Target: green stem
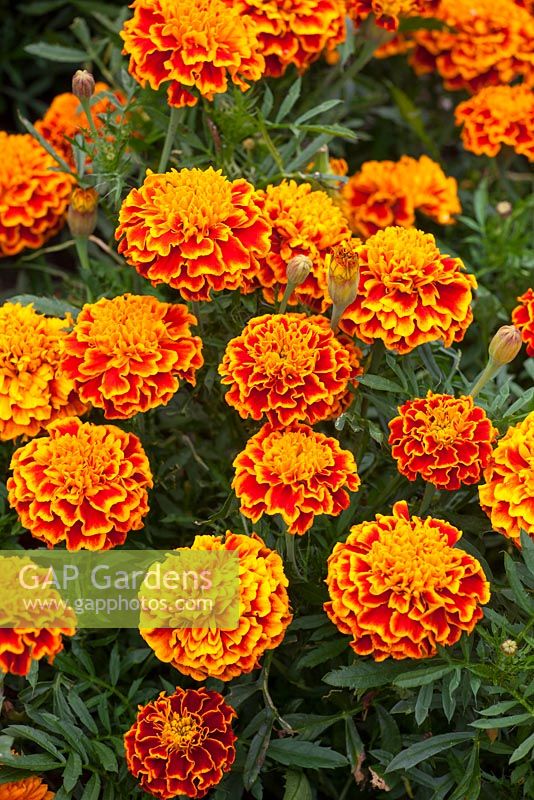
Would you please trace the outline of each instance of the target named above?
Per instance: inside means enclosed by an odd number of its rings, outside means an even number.
[[[94,298],[90,287],[91,279],[91,268],[88,253],[88,241],[87,237],[75,236],[74,240],[81,269],[81,277],[86,289],[87,301],[91,303]]]
[[[171,108],[168,126],[166,136],[163,147],[158,167],[158,173],[162,173],[166,171],[166,169],[171,151],[174,141],[180,117],[180,108]]]
[[[334,304],[332,307],[332,312],[331,317],[330,326],[333,332],[336,333],[338,329],[339,323],[346,308],[342,308]]]
[[[284,172],[284,163],[276,147],[269,134],[262,115],[258,115],[257,120],[258,127],[261,133],[265,143],[276,165],[282,174]]]
[[[280,305],[278,313],[283,315],[286,311],[289,300],[295,288],[296,284],[288,282],[285,288],[283,296]]]
[[[292,534],[286,531],[285,535],[286,549],[287,559],[291,566],[294,573],[298,578],[303,578],[298,568],[296,557],[296,553],[295,542],[296,534]]]
[[[425,489],[421,502],[418,513],[419,516],[423,516],[427,512],[430,507],[436,491],[436,487],[431,483],[427,483]]]
[[[293,734],[295,732],[290,725],[282,718],[271,697],[268,686],[268,681],[271,663],[275,651],[273,650],[267,652],[264,660],[261,678],[261,688],[265,703],[284,730],[289,733]]]
[[[500,369],[502,365],[497,364],[490,358],[486,366],[474,384],[469,393],[473,399],[476,397],[481,390],[489,381],[493,379]]]
[[[88,122],[89,126],[95,144],[99,135],[91,111],[91,103],[90,98],[83,97],[79,99]]]

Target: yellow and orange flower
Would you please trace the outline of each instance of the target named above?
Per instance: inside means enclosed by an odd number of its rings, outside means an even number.
[[[0,440],[7,440],[22,436],[33,436],[52,421],[61,417],[83,413],[86,407],[79,399],[74,390],[74,383],[61,369],[61,360],[64,350],[68,327],[72,324],[70,319],[49,318],[37,313],[31,305],[26,306],[8,302],[0,307]]]
[[[253,20],[242,13],[235,3],[226,3],[222,0],[134,0],[130,7],[135,11],[133,17],[125,22],[120,35],[124,42],[123,53],[130,56],[129,72],[144,88],[147,82],[154,91],[166,83],[168,104],[173,107],[194,106],[198,101],[198,96],[192,90],[211,101],[217,93],[226,93],[230,81],[244,91],[249,87],[248,81],[258,81],[264,73],[265,63]]]
[[[156,700],[150,702],[145,706],[139,706],[136,720],[124,737],[127,766],[145,792],[161,800],[169,800],[178,796],[202,799],[209,790],[220,782],[225,772],[229,771],[235,759],[235,735],[232,729],[232,720],[237,716],[235,710],[224,702],[224,698],[218,693],[204,688],[184,690],[178,686],[173,694],[167,695],[162,691]]]
[[[435,394],[429,390],[425,398],[418,398],[409,401],[399,408],[399,415],[389,422],[390,433],[389,440],[393,457],[396,461],[399,472],[413,482],[419,477],[441,489],[456,490],[462,486],[478,482],[483,468],[488,465],[492,451],[492,443],[498,433],[482,408],[475,406],[471,396],[454,397],[446,394]]]
[[[519,305],[512,311],[512,322],[520,330],[522,340],[527,344],[527,355],[534,356],[534,290],[530,287],[524,294],[517,298]]]
[[[532,46],[534,35],[534,17],[524,8],[508,0],[442,0],[434,15],[445,24],[441,29],[421,29],[412,34],[416,45],[410,61],[418,75],[436,71],[442,76],[446,89],[467,89],[475,93],[485,86],[508,83],[521,74],[528,83],[534,79],[534,52]]]
[[[506,85],[486,87],[469,99],[459,104],[455,112],[456,125],[463,125],[461,136],[465,148],[478,155],[484,154],[493,157],[506,145],[511,147],[519,154],[526,156],[530,161],[534,161],[534,90],[523,84],[511,86]]]
[[[454,546],[462,535],[461,531],[441,519],[410,517],[406,501],[395,503],[392,516],[378,514],[374,520],[353,526],[346,542],[336,544],[328,560],[328,575],[326,581],[331,600],[323,606],[328,616],[341,632],[352,636],[351,647],[360,656],[371,655],[377,662],[385,659],[426,658],[435,655],[438,646],[450,646],[457,642],[464,631],[470,633],[483,615],[480,605],[488,602],[490,595],[489,584],[478,561]]]
[[[456,180],[445,175],[439,164],[425,156],[415,159],[404,155],[399,161],[370,161],[363,164],[361,170],[351,177],[342,189],[343,207],[354,232],[369,237],[379,230],[392,225],[411,227],[415,221],[415,211],[418,210],[441,224],[450,224],[454,222],[454,215],[461,212]]]
[[[287,428],[273,429],[268,424],[263,426],[258,433],[250,438],[245,448],[234,460],[235,474],[232,486],[241,502],[240,512],[256,523],[265,513],[272,515],[280,514],[288,527],[288,533],[303,535],[313,524],[316,516],[323,514],[338,516],[350,503],[349,491],[358,491],[360,481],[353,455],[349,451],[341,449],[337,440],[314,431],[307,426],[295,423]]]
[[[345,392],[334,398],[329,412],[324,420],[335,420],[349,408],[353,401],[355,396],[354,391],[358,385],[358,378],[364,371],[362,364],[363,360],[363,354],[361,349],[355,345],[354,340],[350,337],[340,332],[336,332],[335,336],[348,353],[351,373]],[[330,320],[323,316],[319,315],[314,315],[307,318],[312,322],[320,326],[327,332],[331,330]]]
[[[104,298],[93,304],[86,304],[78,316],[75,327],[66,339],[63,366],[64,372],[75,384],[80,396],[84,401],[104,410],[107,419],[124,419],[168,403],[179,388],[179,379],[186,380],[194,386],[196,382],[195,372],[203,365],[201,338],[191,336],[190,325],[196,324],[196,319],[184,305],[163,303],[152,296],[139,296],[127,294],[111,299]]]
[[[55,797],[55,793],[51,792],[47,786],[40,777],[29,777],[16,782],[5,783],[0,785],[0,800],[53,800]]]
[[[360,284],[356,300],[348,308],[340,323],[342,330],[369,344],[380,338],[387,348],[404,355],[423,343],[439,340],[447,346],[462,340],[473,316],[471,308],[472,291],[477,285],[474,276],[465,273],[463,264],[460,259],[441,254],[433,236],[413,228],[390,227],[369,238],[360,250]]]
[[[239,620],[236,628],[216,627],[177,628],[167,627],[140,627],[140,633],[161,661],[172,664],[179,671],[200,681],[213,677],[225,681],[250,672],[259,666],[259,660],[266,650],[272,650],[280,644],[292,619],[287,591],[288,582],[284,572],[282,559],[278,553],[268,548],[260,537],[255,534],[248,536],[227,531],[226,537],[205,535],[196,535],[191,552],[235,551],[238,555],[239,565]],[[156,620],[162,620],[159,613]]]
[[[433,13],[439,4],[440,0],[347,0],[347,13],[358,26],[373,13],[376,25],[390,31],[396,31],[399,26],[400,20],[405,18],[423,16],[428,16]]]
[[[327,57],[332,55],[336,47],[345,40],[345,0],[286,0],[282,3],[277,0],[226,0],[227,4],[252,20],[258,37],[259,50],[265,58],[267,76],[281,76],[292,63],[299,72],[303,72],[324,53]]]
[[[512,541],[516,546],[520,547],[520,533],[522,528],[534,541],[534,411],[521,422],[509,428],[506,434],[498,441],[489,464],[484,471],[485,482],[479,486],[480,505],[491,521],[493,529],[501,533]]]
[[[133,189],[123,202],[119,215],[119,224],[115,236],[120,240],[118,250],[136,270],[155,285],[165,283],[177,289],[186,300],[211,300],[210,292],[239,288],[257,272],[257,259],[266,255],[270,245],[270,224],[263,218],[259,203],[259,195],[246,180],[238,179],[231,182],[219,172],[210,167],[204,171],[196,168],[157,174],[147,170],[147,176],[140,189]]]
[[[304,255],[312,261],[312,269],[305,281],[296,287],[289,300],[289,304],[305,303],[319,311],[324,311],[328,304],[325,295],[327,284],[325,258],[330,248],[350,238],[350,231],[346,220],[341,210],[326,192],[319,190],[314,191],[309,183],[298,184],[292,180],[284,180],[280,185],[268,185],[266,190],[260,193],[264,216],[272,227],[272,239],[269,251],[260,259],[257,275],[251,286],[260,287],[267,302],[273,303],[282,298],[287,282],[286,269],[288,261],[295,256]]]
[[[226,402],[236,409],[242,418],[265,419],[274,427],[288,425],[296,421],[313,423],[331,416],[333,407],[338,400],[345,396],[348,384],[354,377],[351,355],[329,328],[301,314],[292,313],[283,315],[265,315],[251,319],[241,334],[229,342],[219,368],[222,384],[231,386],[226,395]]]
[[[74,140],[77,134],[82,133],[86,139],[90,139],[89,124],[79,99],[72,92],[66,92],[56,96],[52,101],[43,118],[35,123],[36,128],[55,150],[70,166],[74,168],[74,158],[70,139]],[[100,131],[105,123],[106,116],[110,114],[115,115],[116,120],[120,119],[117,113],[117,106],[125,103],[125,96],[119,91],[113,91],[117,103],[115,103],[107,96],[97,97],[91,100],[91,114],[95,128]],[[111,88],[106,82],[96,82],[94,94],[111,93]]]
[[[125,432],[113,425],[97,425],[82,422],[74,416],[50,424],[47,429],[49,436],[34,439],[16,451],[11,462],[12,475],[7,482],[9,502],[19,515],[21,522],[33,535],[51,547],[65,541],[68,550],[105,550],[124,543],[128,532],[143,528],[143,518],[148,511],[148,489],[153,485],[149,462],[137,436]]]
[[[26,248],[37,249],[58,232],[64,224],[66,211],[74,181],[70,175],[55,171],[57,163],[33,137],[27,134],[14,136],[0,130],[0,151],[2,155],[0,162],[0,258],[18,254]]]

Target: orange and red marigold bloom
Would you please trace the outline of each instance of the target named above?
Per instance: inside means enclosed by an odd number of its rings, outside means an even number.
[[[455,644],[464,632],[471,632],[483,615],[480,605],[488,602],[490,595],[488,582],[478,561],[455,546],[462,534],[457,528],[440,519],[410,517],[406,501],[395,503],[392,516],[378,514],[374,521],[364,522],[352,527],[346,542],[336,544],[328,560],[328,575],[326,581],[331,600],[323,608],[341,632],[352,636],[351,647],[360,656],[371,655],[377,662],[385,659],[426,658],[435,655],[438,645],[447,646]]]
[[[518,297],[519,305],[512,311],[512,322],[520,331],[522,339],[527,344],[527,355],[534,356],[534,290],[530,287],[522,296]]]
[[[219,693],[203,688],[185,690],[179,687],[170,695],[161,692],[157,699],[139,708],[136,720],[124,737],[124,743],[128,768],[137,780],[144,791],[161,800],[167,800],[184,795],[191,798],[203,798],[209,790],[220,782],[225,772],[229,771],[235,759],[235,735],[232,729],[232,721],[236,716],[235,710],[227,704]]]
[[[498,441],[489,464],[484,471],[485,482],[479,486],[480,505],[490,519],[493,529],[501,533],[512,541],[516,546],[520,547],[520,533],[522,529],[534,540],[534,411],[521,422],[509,428],[506,434]]]
[[[342,189],[343,209],[354,232],[367,238],[379,230],[389,226],[411,227],[415,221],[415,212],[419,211],[440,224],[452,224],[455,215],[461,212],[456,179],[445,175],[440,165],[425,156],[416,159],[403,155],[399,161],[370,161],[363,164],[361,169],[350,178]]]
[[[143,518],[148,511],[148,489],[153,486],[149,462],[137,436],[125,432],[113,425],[96,425],[71,417],[51,424],[47,427],[48,436],[34,439],[14,453],[11,463],[12,474],[7,483],[9,502],[19,515],[21,522],[33,535],[51,547],[65,541],[68,550],[105,550],[124,543],[128,532],[143,528]]]
[[[287,282],[286,270],[288,261],[298,255],[304,255],[312,261],[312,269],[306,280],[295,288],[289,300],[289,304],[305,303],[320,311],[324,311],[328,304],[325,295],[327,285],[325,259],[330,248],[348,240],[351,236],[347,221],[341,210],[326,192],[319,190],[314,191],[309,183],[298,184],[292,180],[285,180],[279,185],[269,185],[266,190],[258,193],[261,198],[264,217],[272,227],[271,244],[269,250],[260,258],[258,271],[249,288],[261,287],[266,301],[272,303],[282,298]]]
[[[380,338],[387,348],[404,355],[423,343],[439,340],[447,346],[462,339],[473,317],[471,307],[472,291],[477,285],[474,276],[465,273],[463,264],[460,259],[441,254],[433,236],[413,228],[390,227],[371,236],[361,248],[359,253],[360,281],[358,294],[355,301],[347,309],[340,323],[341,330],[369,344]]]
[[[420,477],[440,489],[457,490],[462,486],[478,482],[483,468],[487,467],[492,451],[492,442],[498,434],[482,407],[475,406],[471,396],[454,397],[446,394],[435,394],[429,390],[426,397],[410,400],[398,409],[400,414],[389,422],[390,433],[389,440],[393,457],[401,474],[413,481]]]
[[[177,616],[170,610],[167,627],[148,627],[147,622],[153,617],[160,625],[163,615],[159,612],[154,616],[148,611],[143,613],[140,633],[161,661],[171,664],[181,672],[199,681],[211,677],[226,681],[257,668],[265,651],[274,649],[282,642],[286,630],[292,619],[287,591],[288,582],[280,555],[266,546],[262,539],[255,534],[248,536],[227,531],[226,536],[197,535],[191,548],[192,554],[201,551],[214,552],[221,551],[236,552],[239,563],[239,611],[238,624],[235,629],[209,626],[172,628],[172,622]]]
[[[232,486],[241,502],[240,512],[256,523],[264,513],[272,515],[280,513],[288,528],[288,533],[303,535],[313,524],[316,516],[323,514],[337,516],[351,503],[348,491],[357,491],[361,484],[353,454],[341,448],[337,440],[314,431],[307,426],[295,423],[287,428],[273,429],[268,425],[263,426],[260,431],[249,439],[245,448],[234,460],[235,474]]]
[[[75,384],[81,398],[96,407],[103,409],[107,419],[124,419],[168,403],[178,389],[180,378],[195,386],[196,372],[203,364],[201,339],[191,335],[190,325],[196,324],[196,319],[184,305],[163,303],[152,296],[139,296],[127,294],[111,299],[104,298],[93,304],[86,304],[78,316],[75,327],[66,339],[63,366],[64,372]]]
[[[40,777],[29,777],[18,781],[6,783],[0,785],[0,800],[53,800],[55,797],[55,793],[51,792],[47,786]]]
[[[198,101],[197,93],[211,101],[217,93],[225,93],[230,81],[244,91],[248,88],[248,82],[260,79],[265,69],[265,63],[257,37],[254,22],[241,12],[235,3],[226,3],[222,0],[135,0],[131,5],[134,11],[133,17],[125,22],[120,35],[124,42],[123,53],[130,56],[129,73],[144,87],[148,83],[154,91],[166,83],[168,103],[172,107],[194,106]]]
[[[327,56],[333,54],[337,45],[345,40],[345,0],[286,0],[282,3],[277,0],[226,0],[227,4],[252,19],[258,38],[259,51],[265,58],[267,76],[281,76],[292,63],[299,72],[303,72],[325,52]]]
[[[67,332],[72,320],[46,317],[36,312],[31,305],[24,306],[7,302],[0,307],[0,440],[8,440],[21,436],[33,436],[52,421],[63,416],[83,413],[85,407],[74,392],[74,382],[66,376],[61,366]]]
[[[30,134],[12,135],[0,130],[0,151],[2,155],[0,162],[0,257],[15,256],[26,248],[37,249],[58,232],[64,224],[66,211],[74,180],[70,175],[56,171],[57,163]]]
[[[349,15],[358,26],[373,13],[376,25],[389,31],[397,31],[400,20],[408,17],[427,16],[436,9],[439,4],[439,0],[347,0],[347,11]]]
[[[154,174],[149,169],[142,187],[132,190],[123,202],[119,215],[119,224],[115,235],[119,242],[118,250],[137,271],[154,285],[165,283],[178,290],[185,300],[211,300],[211,291],[240,288],[246,278],[250,279],[257,271],[257,259],[266,255],[270,244],[270,226],[262,216],[258,194],[244,178],[231,181],[211,167],[205,170],[191,169],[173,170],[164,174]]]
[[[226,402],[236,409],[242,418],[265,419],[274,427],[285,426],[297,421],[313,423],[330,417],[336,402],[346,395],[348,384],[355,376],[351,355],[328,327],[303,314],[292,313],[281,315],[268,314],[251,319],[241,334],[229,342],[219,368],[222,384],[231,386],[226,395]]]

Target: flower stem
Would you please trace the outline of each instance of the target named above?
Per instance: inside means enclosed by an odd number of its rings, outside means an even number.
[[[91,269],[88,254],[88,239],[84,236],[74,236],[74,241],[81,269],[81,277],[86,289],[87,298],[88,302],[92,302],[93,298],[92,292],[90,287],[91,281]]]
[[[418,513],[419,517],[420,516],[424,515],[430,507],[436,491],[436,487],[431,483],[427,483],[425,489],[421,502]]]
[[[92,136],[95,143],[98,137],[98,133],[91,110],[91,104],[90,99],[85,97],[81,97],[80,100],[83,110],[87,119]]]
[[[486,366],[474,384],[469,393],[473,399],[476,397],[481,390],[489,381],[493,379],[501,367],[502,365],[496,363],[490,358]]]
[[[175,138],[180,116],[180,108],[171,108],[168,126],[166,136],[163,147],[158,167],[158,173],[163,173],[166,169],[174,140]]]
[[[287,305],[290,298],[295,288],[295,284],[288,282],[285,288],[283,296],[280,305],[278,313],[282,314],[286,312]]]
[[[286,531],[285,535],[286,549],[287,559],[291,566],[294,573],[298,578],[303,578],[298,568],[296,557],[295,540],[297,534],[292,534]]]
[[[274,653],[274,649],[267,652],[264,660],[261,678],[261,686],[262,692],[266,706],[270,709],[271,713],[281,726],[287,733],[295,733],[291,726],[282,718],[271,697],[268,686],[268,681],[271,663]]]

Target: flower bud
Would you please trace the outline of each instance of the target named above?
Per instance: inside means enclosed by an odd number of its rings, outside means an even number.
[[[80,187],[76,187],[72,192],[67,213],[67,221],[71,234],[75,237],[87,237],[92,234],[96,226],[97,217],[98,195],[94,188],[84,189]]]
[[[507,656],[513,656],[517,652],[518,646],[516,641],[508,639],[501,643],[500,648],[501,652]]]
[[[88,99],[93,95],[95,88],[95,81],[93,75],[86,70],[77,70],[72,79],[72,92],[77,98],[81,99],[83,98]]]
[[[359,260],[357,248],[360,244],[360,240],[354,239],[348,242],[335,246],[327,256],[325,261],[328,275],[328,290],[333,304],[344,309],[354,301],[357,294],[359,279]]]
[[[298,255],[293,257],[288,261],[286,270],[287,280],[293,287],[300,285],[306,280],[312,268],[312,261],[306,256],[302,255]]]
[[[256,142],[254,138],[252,137],[247,137],[242,141],[242,145],[244,149],[248,152],[253,151],[256,146]]]
[[[489,344],[489,355],[491,360],[496,364],[501,366],[512,362],[519,352],[522,345],[522,340],[520,331],[514,325],[508,325],[500,327]]]
[[[508,200],[504,200],[500,201],[496,204],[496,210],[499,215],[504,218],[509,217],[513,210],[513,206]]]

